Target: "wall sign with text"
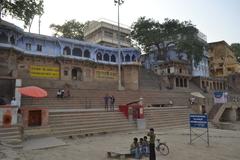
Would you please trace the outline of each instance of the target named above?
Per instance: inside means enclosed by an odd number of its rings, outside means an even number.
[[[39,66],[31,65],[30,68],[30,75],[31,77],[44,78],[59,78],[59,72],[60,72],[58,67],[43,66]]]
[[[117,72],[108,71],[100,70],[96,70],[95,75],[96,78],[99,79],[117,79]]]

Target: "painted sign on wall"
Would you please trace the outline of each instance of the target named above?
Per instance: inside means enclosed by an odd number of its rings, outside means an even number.
[[[215,104],[220,103],[220,104],[227,103],[227,99],[228,93],[226,92],[214,92],[214,102]]]
[[[57,67],[42,66],[38,66],[32,65],[30,67],[30,75],[31,77],[46,78],[59,78],[59,68]]]
[[[95,74],[96,72],[95,77],[98,79],[117,79],[117,73],[112,71],[97,70],[96,70]]]

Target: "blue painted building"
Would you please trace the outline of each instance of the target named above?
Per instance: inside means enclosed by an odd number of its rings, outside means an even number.
[[[186,54],[184,53],[177,53],[174,49],[174,45],[170,47],[169,47],[167,52],[165,56],[160,60],[157,53],[157,49],[154,49],[154,48],[148,53],[144,55],[142,55],[141,60],[141,61],[145,68],[150,69],[156,72],[156,69],[158,65],[164,62],[165,63],[173,61],[179,61],[188,62],[190,66],[188,67],[189,73],[190,74],[194,77],[209,77],[209,64],[208,66],[209,57],[208,53],[205,49],[204,51],[202,60],[196,65],[194,61],[194,60],[190,63]]]
[[[66,81],[77,87],[89,89],[90,88],[94,89],[98,87],[98,83],[105,87],[112,88],[116,86],[120,76],[119,71],[121,75],[122,86],[127,89],[138,89],[138,76],[139,62],[138,62],[141,52],[134,48],[120,48],[120,56],[117,48],[110,47],[79,40],[56,37],[24,32],[25,31],[15,25],[2,20],[0,24],[0,77],[9,76],[12,78],[26,79],[23,85],[30,85],[36,82],[35,79],[48,80],[59,80],[59,84],[55,87],[61,86]],[[52,87],[53,84],[44,82],[45,87]],[[118,69],[119,62],[122,66]]]
[[[140,52],[134,48],[121,48],[121,57],[119,61],[118,54],[118,50],[117,48],[102,46],[100,45],[78,40],[48,36],[31,33],[25,32],[20,28],[12,24],[2,20],[0,23],[0,45],[3,47],[12,47],[23,52],[27,54],[56,57],[66,57],[74,59],[87,60],[99,63],[110,64],[118,64],[118,62],[124,64],[128,64],[132,62],[136,62],[140,56]]]

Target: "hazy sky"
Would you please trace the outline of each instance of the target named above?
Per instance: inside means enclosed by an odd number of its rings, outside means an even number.
[[[141,16],[145,16],[148,18],[152,18],[161,22],[166,18],[177,19],[182,21],[187,20],[191,20],[196,27],[207,36],[208,42],[224,40],[230,44],[234,42],[240,43],[240,0],[126,0],[120,7],[120,23],[129,26]],[[44,8],[45,12],[41,20],[41,34],[51,35],[52,31],[49,29],[49,25],[53,23],[58,24],[63,24],[66,20],[75,19],[80,22],[84,22],[88,20],[94,20],[105,19],[117,22],[117,6],[114,5],[114,0],[44,0]],[[37,33],[38,31],[38,19],[36,16],[31,31]],[[22,23],[16,21],[8,18],[8,20],[22,27]]]

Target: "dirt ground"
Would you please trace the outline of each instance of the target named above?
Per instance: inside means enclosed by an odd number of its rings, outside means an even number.
[[[13,149],[0,145],[0,159],[3,160],[104,160],[108,159],[106,155],[107,151],[128,151],[133,138],[136,137],[140,138],[146,135],[147,131],[135,131],[137,132],[123,133],[118,133],[78,138],[80,137],[73,137],[73,139],[66,139],[62,140],[68,145],[53,148],[37,150],[27,151],[20,149]],[[209,134],[210,146],[208,147],[207,143],[199,139],[191,145],[188,143],[190,142],[189,129],[187,128],[177,128],[179,129],[156,130],[157,138],[159,138],[163,141],[166,142],[170,149],[170,155],[164,156],[157,152],[156,155],[158,160],[240,160],[240,131],[236,131],[215,129],[209,129]],[[199,130],[194,130],[199,133],[204,132],[204,129]],[[202,138],[206,139],[206,135]],[[144,159],[149,159],[147,158],[141,158]]]

